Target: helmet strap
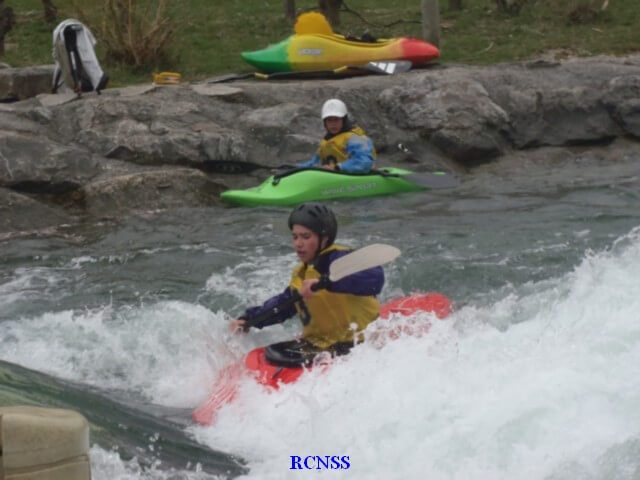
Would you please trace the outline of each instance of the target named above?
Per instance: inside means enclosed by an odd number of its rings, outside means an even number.
[[[327,236],[319,236],[319,242],[317,250],[314,259],[318,257],[321,251],[325,249],[328,245],[327,245],[329,237]]]

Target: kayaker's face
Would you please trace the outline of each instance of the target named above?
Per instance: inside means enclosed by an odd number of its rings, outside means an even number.
[[[293,247],[298,257],[302,262],[307,263],[313,261],[319,249],[320,239],[319,235],[307,228],[301,225],[295,224],[292,229],[292,239]]]
[[[334,135],[340,132],[343,126],[344,119],[341,117],[327,117],[324,121],[325,127],[330,134]]]

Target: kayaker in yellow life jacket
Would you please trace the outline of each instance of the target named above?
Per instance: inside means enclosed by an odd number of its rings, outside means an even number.
[[[321,114],[324,125],[327,132],[316,153],[309,161],[299,164],[300,168],[319,167],[351,173],[368,173],[373,167],[376,156],[376,152],[372,142],[361,127],[352,124],[349,118],[346,105],[340,99],[330,99],[324,103]]]
[[[289,216],[288,224],[291,231],[293,248],[301,262],[295,267],[288,287],[281,293],[271,298],[261,305],[247,309],[243,315],[231,322],[230,329],[235,332],[248,330],[248,325],[260,328],[282,322],[298,313],[304,325],[302,339],[281,344],[290,356],[292,351],[303,352],[306,358],[321,351],[328,351],[333,354],[344,354],[358,341],[362,339],[361,333],[366,326],[378,317],[380,305],[376,297],[384,285],[384,273],[380,266],[355,273],[335,282],[327,281],[326,288],[313,291],[312,286],[319,282],[320,278],[328,275],[330,263],[348,253],[351,249],[334,243],[337,232],[337,223],[333,212],[321,203],[306,203],[295,208]],[[290,299],[295,288],[302,296],[302,301],[285,308],[278,308]],[[251,320],[263,316],[266,312],[270,312],[267,319],[257,324]]]

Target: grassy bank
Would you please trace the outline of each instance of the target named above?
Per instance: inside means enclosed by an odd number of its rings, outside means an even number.
[[[442,18],[442,62],[478,63],[483,64],[530,58],[549,50],[562,50],[575,55],[622,54],[640,50],[640,11],[637,0],[612,0],[606,10],[593,16],[570,15],[577,5],[596,4],[595,0],[529,0],[517,16],[496,12],[494,0],[464,0],[465,10],[450,13],[447,0],[441,0]],[[161,64],[137,70],[105,61],[98,37],[98,55],[112,79],[112,86],[150,81],[153,70],[172,70],[181,72],[188,81],[225,72],[239,72],[252,70],[239,58],[240,51],[257,49],[284,38],[292,32],[292,26],[283,18],[282,0],[171,0],[169,13],[177,28],[166,60]],[[349,8],[361,15],[366,21],[349,12],[342,12],[340,33],[360,35],[366,31],[378,37],[403,36],[420,36],[420,0],[396,0],[393,6],[386,0],[345,0]],[[4,3],[15,9],[17,24],[5,39],[7,52],[0,60],[15,66],[51,63],[51,32],[54,27],[43,22],[41,0],[8,0]],[[81,6],[89,15],[92,29],[97,33],[101,0],[83,0]],[[78,15],[73,0],[55,0],[60,20]],[[298,9],[312,9],[318,5],[315,0],[297,0]],[[401,21],[392,26],[384,26]]]

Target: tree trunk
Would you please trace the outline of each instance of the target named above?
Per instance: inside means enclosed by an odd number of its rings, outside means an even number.
[[[4,55],[5,51],[4,40],[5,35],[10,31],[15,24],[15,18],[14,13],[11,7],[4,7],[4,0],[0,0],[0,56]]]
[[[507,13],[516,14],[523,8],[527,0],[496,0],[496,3],[498,10],[502,11]]]
[[[422,24],[422,31],[424,40],[438,47],[440,46],[440,19],[439,4],[438,0],[421,0]]]
[[[319,7],[322,12],[327,18],[332,27],[336,27],[340,25],[339,11],[342,4],[342,0],[318,0]]]
[[[296,17],[296,13],[295,0],[284,0],[284,7],[285,19],[286,19],[292,22],[294,21]]]
[[[449,10],[454,11],[459,11],[463,9],[463,0],[450,0],[449,3]]]
[[[51,23],[56,22],[57,18],[57,9],[53,3],[53,0],[42,0],[44,8],[44,17],[46,22]]]

